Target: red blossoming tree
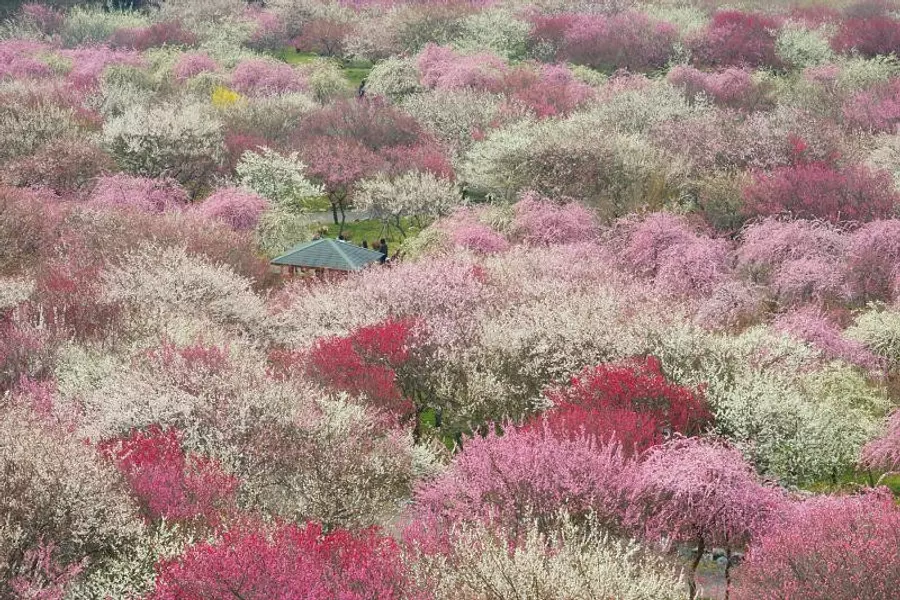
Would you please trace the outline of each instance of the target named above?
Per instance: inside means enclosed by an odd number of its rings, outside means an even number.
[[[659,360],[649,356],[646,360],[627,363],[601,365],[586,369],[571,379],[569,385],[548,391],[547,396],[556,406],[546,414],[547,426],[556,434],[571,438],[584,433],[604,442],[612,438],[617,439],[627,454],[638,454],[651,447],[664,442],[671,434],[697,435],[712,418],[706,406],[702,391],[690,389],[668,381],[663,374]]]
[[[231,507],[238,482],[234,477],[225,473],[217,462],[207,457],[185,453],[182,447],[180,432],[174,428],[164,429],[155,424],[144,431],[135,430],[122,438],[109,440],[100,445],[100,450],[113,460],[128,482],[146,517],[153,520],[163,518],[172,520],[191,521],[198,519],[209,521],[217,520],[222,510]]]
[[[269,533],[258,528],[243,527],[228,532],[218,541],[200,543],[188,548],[180,558],[159,564],[155,591],[149,596],[150,600],[287,600],[301,598],[308,600],[400,600],[408,584],[398,545],[390,538],[371,528],[357,533],[341,530],[325,533],[320,525],[310,523],[305,526],[288,525]]]

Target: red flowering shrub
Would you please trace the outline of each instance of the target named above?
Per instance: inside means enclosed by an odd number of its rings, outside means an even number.
[[[178,22],[158,22],[147,27],[137,28],[121,28],[115,31],[109,41],[111,47],[133,49],[140,51],[144,51],[150,48],[165,46],[194,46],[197,42],[197,36],[187,30]]]
[[[717,12],[703,34],[693,40],[690,44],[694,54],[694,60],[701,65],[724,67],[728,66],[755,67],[767,66],[774,67],[780,66],[781,62],[776,53],[775,44],[780,23],[775,17],[756,13],[747,13],[735,10],[726,10]]]
[[[181,433],[175,428],[164,429],[154,424],[145,431],[134,430],[123,438],[106,441],[99,445],[100,450],[113,460],[126,479],[144,514],[149,519],[189,520],[200,519],[215,521],[222,511],[232,507],[238,482],[234,477],[225,473],[217,462],[209,458],[195,455],[186,455],[181,444]]]
[[[634,71],[645,71],[663,67],[673,53],[673,43],[677,40],[677,31],[671,24],[654,22],[641,13],[627,11],[612,15],[580,14],[539,15],[532,18],[533,28],[531,33],[532,45],[546,45],[555,49],[555,59],[611,71],[622,68]]]
[[[832,47],[839,52],[850,52],[854,51],[864,56],[870,57],[878,55],[887,55],[900,52],[900,20],[886,15],[873,15],[847,18],[841,25],[837,33],[831,40]]]
[[[154,592],[149,596],[150,600],[261,600],[299,598],[307,600],[401,600],[409,584],[396,542],[372,528],[355,533],[340,529],[325,534],[321,526],[310,523],[303,527],[292,525],[279,528],[270,534],[262,530],[245,527],[227,532],[219,541],[199,543],[188,548],[180,558],[158,564],[158,576]]]
[[[812,498],[787,510],[784,519],[751,547],[746,563],[739,570],[733,597],[737,600],[772,600],[790,597],[808,600],[826,600],[860,598],[871,600],[889,600],[895,598],[900,587],[900,513],[889,494],[882,492],[871,492],[861,496]]]
[[[834,223],[850,221],[867,221],[885,217],[893,213],[898,200],[890,175],[884,172],[873,172],[863,166],[837,167],[821,162],[812,162],[778,168],[770,173],[758,173],[743,192],[747,213],[754,215],[790,214],[797,218],[821,218]]]
[[[366,399],[373,404],[386,409],[399,417],[408,417],[413,409],[399,387],[396,369],[404,365],[410,357],[410,344],[412,340],[412,322],[392,319],[375,325],[360,327],[347,336],[319,339],[306,356],[305,367],[307,375],[327,386],[354,396]]]
[[[600,440],[617,439],[627,454],[636,454],[662,442],[673,434],[698,435],[712,419],[701,390],[693,390],[668,381],[662,372],[659,360],[649,356],[645,361],[602,365],[586,369],[572,378],[567,386],[549,390],[546,394],[555,406],[546,415],[548,428],[556,434],[571,437],[583,432]]]

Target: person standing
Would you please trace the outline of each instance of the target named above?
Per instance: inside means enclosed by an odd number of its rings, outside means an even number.
[[[365,249],[367,249],[369,248],[367,240],[364,239],[362,242],[361,247]]]
[[[382,253],[383,255],[380,260],[381,263],[384,264],[388,257],[388,247],[385,239],[381,237],[379,245],[378,251]]]

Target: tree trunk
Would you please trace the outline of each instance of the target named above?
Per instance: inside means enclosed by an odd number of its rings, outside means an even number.
[[[729,600],[730,593],[731,579],[731,575],[730,571],[731,567],[731,560],[732,554],[729,546],[726,550],[725,580],[725,591],[724,600]]]
[[[396,226],[400,233],[402,238],[406,237],[405,231],[402,226],[401,223],[401,218],[398,214],[396,217]]]
[[[343,204],[340,204],[340,219],[339,236],[343,235],[343,233],[345,226],[346,217],[345,210]]]
[[[697,593],[696,572],[700,562],[705,552],[705,544],[704,540],[701,536],[698,540],[698,544],[695,556],[690,568],[688,581],[689,589],[689,598],[693,600],[697,598]]]
[[[332,209],[333,219],[335,225],[339,225],[338,212],[338,205],[336,202],[332,201],[331,205]]]

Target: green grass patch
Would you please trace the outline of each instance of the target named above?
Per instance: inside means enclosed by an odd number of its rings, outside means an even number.
[[[331,204],[325,195],[316,197],[305,198],[300,202],[302,209],[308,212],[330,212],[331,208]]]
[[[339,65],[345,78],[348,80],[348,87],[356,88],[360,85],[361,81],[367,77],[373,66],[370,61],[355,60],[351,61],[339,61]],[[272,53],[272,56],[289,64],[297,66],[307,65],[323,58],[316,54],[311,52],[297,52],[293,47],[286,47]]]
[[[396,227],[384,229],[381,220],[370,220],[347,221],[344,226],[344,235],[347,240],[360,245],[363,240],[368,240],[370,247],[383,237],[387,240],[389,247],[389,253],[393,253],[404,238]],[[333,223],[326,224],[316,224],[312,226],[316,232],[320,232],[324,229],[323,235],[327,237],[338,237],[340,226]],[[421,230],[411,219],[403,218],[401,222],[407,238],[418,234]]]
[[[817,481],[803,487],[808,490],[817,493],[839,493],[850,492],[869,487],[872,482],[877,482],[882,474],[877,472],[871,472],[871,478],[866,471],[849,471],[838,475],[836,479],[829,479]],[[889,488],[895,496],[900,497],[900,474],[885,476],[881,484]]]

